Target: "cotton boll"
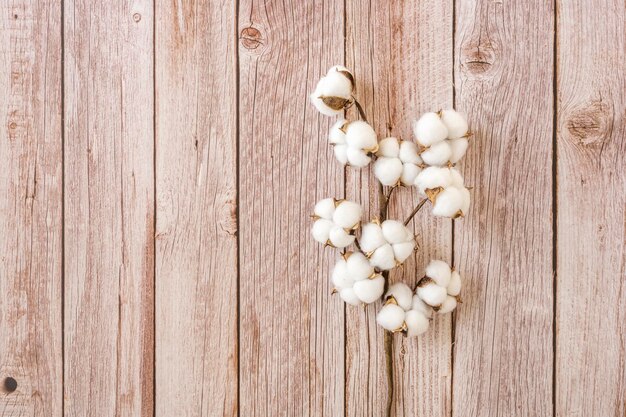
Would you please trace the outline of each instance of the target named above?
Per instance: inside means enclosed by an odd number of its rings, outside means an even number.
[[[314,214],[319,217],[328,220],[332,219],[333,214],[335,210],[335,200],[332,198],[328,198],[321,200],[317,203],[314,208]]]
[[[414,337],[420,335],[424,333],[428,330],[429,326],[429,319],[425,316],[419,312],[414,310],[409,310],[405,315],[405,321],[407,329],[407,337]]]
[[[451,277],[451,269],[449,265],[445,262],[440,260],[432,260],[425,269],[425,275],[430,278],[438,285],[442,287],[447,287],[450,281]]]
[[[346,131],[346,141],[349,146],[354,148],[367,150],[370,151],[375,149],[377,145],[377,137],[374,130],[367,122],[361,121],[356,121],[348,124]]]
[[[361,236],[359,240],[359,243],[362,250],[367,253],[371,252],[384,245],[387,243],[382,233],[382,229],[378,224],[374,223],[368,223],[363,225],[361,229]]]
[[[452,139],[447,141],[450,147],[451,151],[450,162],[455,163],[462,159],[465,154],[467,150],[469,145],[469,141],[463,137],[458,139]]]
[[[401,263],[405,261],[413,252],[415,247],[415,242],[413,239],[412,241],[394,244],[392,246],[394,254],[396,260]]]
[[[345,99],[350,99],[352,92],[352,83],[350,79],[340,72],[336,71],[330,71],[324,78],[324,82],[320,91],[322,96],[329,97],[339,97]]]
[[[336,208],[333,214],[332,218],[334,223],[340,227],[347,229],[351,229],[360,222],[363,210],[361,206],[355,202],[349,201],[342,201]]]
[[[322,84],[325,77],[320,80],[314,92],[310,96],[311,101],[318,111],[323,114],[327,116],[332,116],[343,113],[343,108],[339,109],[334,109],[325,104],[323,98],[322,92],[322,86],[319,84]]]
[[[344,130],[342,130],[343,126],[348,122],[342,119],[333,124],[330,130],[329,137],[329,142],[332,144],[344,144],[346,143]]]
[[[461,208],[461,210],[463,214],[464,215],[468,213],[471,201],[471,198],[469,190],[465,187],[460,188],[463,198],[463,202]]]
[[[425,164],[433,166],[442,166],[446,164],[450,159],[451,155],[451,149],[447,141],[443,141],[432,145],[425,151],[420,155]]]
[[[347,145],[346,145],[340,144],[342,145],[335,145],[334,148],[334,153],[337,160],[343,165],[345,165],[348,161],[347,152],[348,148]]]
[[[437,285],[434,281],[429,281],[425,283],[420,285],[419,284],[416,290],[417,295],[427,304],[431,306],[438,306],[442,304],[445,300],[447,296],[447,293],[445,288]]]
[[[370,276],[374,273],[374,269],[371,265],[369,261],[364,254],[359,252],[355,252],[350,255],[346,261],[347,265],[347,270],[352,278],[356,281],[364,280]]]
[[[428,305],[416,294],[414,294],[412,300],[412,304],[411,309],[419,312],[428,318],[432,317],[433,312],[432,308]]]
[[[326,244],[329,239],[331,228],[332,230],[335,226],[332,221],[325,219],[319,219],[314,222],[311,231],[312,235],[315,240],[320,243]]]
[[[449,169],[450,177],[450,184],[448,185],[453,186],[459,188],[464,187],[464,181],[463,177],[460,173],[456,168],[451,168]]]
[[[408,229],[402,222],[395,220],[385,220],[381,226],[383,235],[386,241],[393,244],[405,242],[413,238],[412,233]]]
[[[447,287],[447,293],[452,296],[458,296],[460,293],[462,284],[461,282],[461,278],[459,273],[455,271],[453,271],[451,275],[451,278],[449,283]]]
[[[347,303],[352,305],[357,306],[361,304],[360,300],[355,293],[353,288],[345,288],[341,290],[340,289],[339,294],[343,301]]]
[[[444,314],[448,313],[452,311],[456,308],[457,304],[457,302],[456,298],[451,296],[447,296],[445,300],[437,311],[440,314]]]
[[[355,236],[349,234],[342,228],[338,226],[334,225],[330,230],[329,235],[329,239],[332,245],[337,248],[343,248],[353,243],[355,239]]]
[[[403,165],[399,158],[393,157],[380,157],[375,162],[373,166],[373,171],[376,178],[384,185],[391,186],[396,185],[402,174],[403,170]]]
[[[377,153],[378,156],[386,157],[391,158],[398,158],[400,151],[400,145],[398,139],[394,137],[389,137],[380,141],[379,146]]]
[[[441,121],[444,123],[448,130],[448,138],[453,139],[460,138],[464,136],[468,133],[468,125],[466,120],[464,116],[460,113],[454,110],[450,109],[451,110],[445,110],[441,112]]]
[[[395,255],[392,246],[387,243],[374,251],[370,257],[370,261],[371,265],[380,269],[381,270],[390,270],[396,266]]]
[[[376,320],[379,325],[385,329],[390,331],[394,331],[399,329],[403,327],[405,316],[405,312],[400,306],[393,304],[387,304],[381,309],[377,315]]]
[[[460,189],[453,187],[448,187],[438,194],[432,210],[433,215],[437,216],[455,218],[457,217],[460,210],[462,209],[464,201],[464,196]]]
[[[335,287],[340,290],[346,288],[350,288],[354,285],[354,281],[349,272],[346,261],[340,258],[335,265],[332,272],[331,277],[332,282]]]
[[[429,167],[421,171],[415,179],[415,184],[420,192],[420,193],[424,194],[425,190],[438,188],[439,187],[446,188],[450,183],[451,179],[450,170],[447,168],[436,167]]]
[[[411,163],[417,165],[423,164],[423,161],[419,155],[417,147],[415,143],[408,141],[402,141],[400,145],[399,156],[402,162],[407,163]]]
[[[413,185],[417,176],[422,169],[412,163],[403,163],[403,169],[401,177],[401,183],[406,186],[410,186]]]
[[[332,67],[329,70],[327,74],[329,74],[332,72],[338,72],[340,73],[347,78],[348,78],[351,83],[352,87],[352,91],[354,91],[354,84],[355,84],[354,80],[354,76],[351,71],[346,68],[345,66],[340,65],[336,65]]]
[[[362,168],[368,165],[371,159],[366,152],[360,149],[348,146],[347,151],[347,159],[349,164],[355,167]]]
[[[382,276],[378,275],[376,278],[370,279],[361,280],[356,282],[353,287],[355,293],[360,300],[364,303],[368,304],[373,302],[379,299],[382,295],[384,290],[384,286],[385,282]]]
[[[405,310],[410,310],[412,305],[413,293],[409,286],[402,282],[397,282],[399,283],[392,284],[385,295],[385,298],[392,297],[396,300],[397,304]]]
[[[414,125],[414,133],[417,140],[422,146],[430,146],[447,138],[448,134],[448,130],[440,118],[436,113],[425,113]]]

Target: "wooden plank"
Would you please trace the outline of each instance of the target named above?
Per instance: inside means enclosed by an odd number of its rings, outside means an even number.
[[[520,3],[473,0],[456,3],[455,70],[456,102],[458,108],[468,114],[474,137],[463,166],[466,183],[474,187],[471,214],[463,222],[455,222],[455,262],[464,277],[463,304],[456,314],[454,350],[453,415],[465,416],[517,415],[532,416],[552,416],[553,336],[552,211],[553,30],[554,12],[551,2]]]
[[[62,142],[61,3],[57,2],[46,4],[22,1],[0,3],[0,117],[2,121],[0,138],[0,416],[61,416],[62,412]]]
[[[341,2],[257,2],[241,0],[239,17],[240,55],[239,147],[241,301],[240,336],[241,416],[337,416],[343,414],[344,337],[343,302],[337,297],[331,297],[330,271],[337,253],[329,248],[323,248],[311,238],[309,216],[315,203],[325,197],[341,196],[343,187],[342,169],[335,160],[327,140],[331,119],[317,113],[308,98],[319,78],[334,64],[343,62],[343,6]]]
[[[156,164],[157,186],[156,351],[156,416],[233,416],[237,414],[237,335],[236,108],[236,73],[235,2],[165,2],[156,7],[156,86],[157,119]]]
[[[65,64],[65,225],[65,414],[81,416],[151,416],[153,412],[153,347],[154,215],[153,150],[154,142],[153,119],[153,5],[149,0],[102,2],[93,0],[68,0],[64,2]]]
[[[558,42],[557,105],[557,299],[556,416],[626,416],[626,372],[624,367],[626,347],[626,301],[624,285],[626,278],[626,150],[626,79],[626,12],[623,1],[600,0],[592,2],[558,2],[557,31]]]
[[[430,1],[414,3],[388,3],[347,1],[347,66],[354,70],[357,80],[357,96],[365,106],[368,119],[381,137],[392,136],[414,141],[411,124],[421,113],[452,107],[452,1]],[[387,335],[393,339],[392,347],[386,344],[384,332],[375,322],[375,316],[381,304],[375,303],[362,310],[348,307],[346,320],[347,332],[347,414],[351,416],[390,415],[403,416],[436,416],[449,415],[451,378],[451,316],[437,317],[426,335],[411,339]],[[422,247],[402,268],[392,271],[389,282],[403,281],[413,286],[423,275],[423,269],[431,259],[451,260],[451,221],[432,217],[427,206],[411,224]],[[378,214],[378,183],[369,168],[362,171],[347,169],[347,197],[370,205],[370,216]],[[400,188],[392,195],[389,207],[389,218],[404,220],[421,199],[414,188]]]

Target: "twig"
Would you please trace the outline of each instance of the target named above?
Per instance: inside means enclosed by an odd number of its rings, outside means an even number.
[[[406,226],[416,214],[423,206],[428,200],[428,198],[424,198],[426,199],[421,200],[418,204],[414,209],[407,219],[405,220],[404,225]]]
[[[356,98],[353,95],[353,103],[355,104],[360,116],[363,121],[367,122],[367,118],[363,108]]]

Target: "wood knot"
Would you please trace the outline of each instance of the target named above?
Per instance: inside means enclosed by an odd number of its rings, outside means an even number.
[[[132,17],[133,17],[134,22],[138,23],[139,22],[141,21],[141,17],[142,18],[140,13],[134,13]]]
[[[572,141],[577,144],[588,147],[597,144],[601,144],[608,135],[612,121],[611,120],[611,114],[610,110],[606,104],[600,101],[593,101],[590,105],[574,110],[570,116],[566,118],[565,125]]]
[[[17,381],[12,377],[6,377],[3,382],[3,388],[6,393],[10,393],[15,392],[18,386]]]
[[[473,76],[477,78],[482,78],[490,75],[493,71],[496,60],[496,52],[491,43],[481,44],[479,39],[475,41],[471,41],[461,47],[462,55],[461,61],[462,63],[462,69],[465,73]]]
[[[240,41],[243,47],[248,50],[255,50],[260,47],[263,43],[263,39],[260,30],[254,27],[250,26],[243,29],[240,34]]]

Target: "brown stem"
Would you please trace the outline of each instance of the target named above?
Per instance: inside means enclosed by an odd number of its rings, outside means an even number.
[[[424,198],[426,199],[421,200],[418,204],[414,209],[407,219],[405,220],[404,225],[406,226],[416,214],[423,206],[428,200],[428,198]]]
[[[363,108],[356,98],[353,95],[353,103],[355,104],[360,116],[363,121],[367,122],[367,118]]]

